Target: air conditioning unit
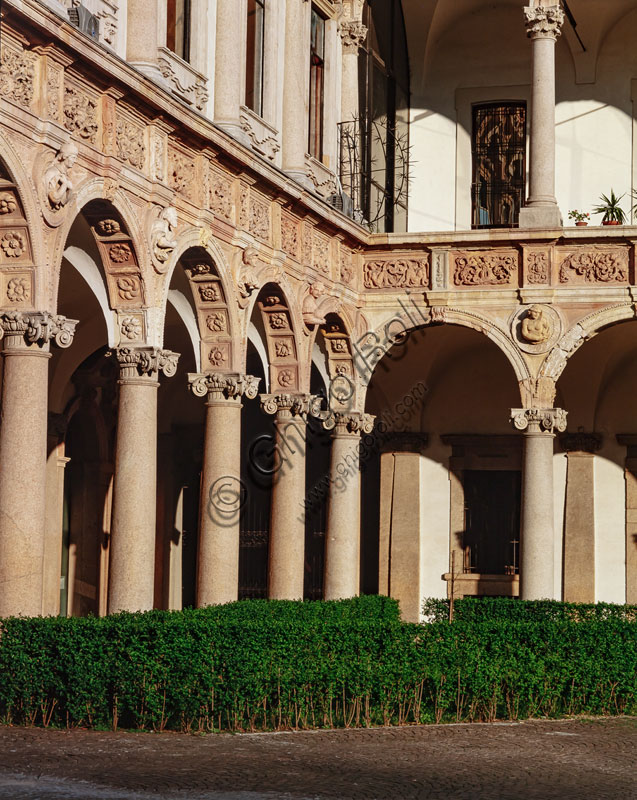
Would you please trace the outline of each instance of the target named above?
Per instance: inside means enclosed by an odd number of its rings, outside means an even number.
[[[80,3],[68,9],[68,14],[70,23],[79,29],[83,33],[96,40],[99,40],[99,19]]]
[[[327,203],[349,217],[353,217],[354,212],[352,199],[347,193],[341,190],[327,197]]]

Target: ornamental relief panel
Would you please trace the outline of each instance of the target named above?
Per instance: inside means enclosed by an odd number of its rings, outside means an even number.
[[[535,285],[550,284],[550,260],[549,253],[545,250],[525,250],[524,257],[524,271],[526,283]]]
[[[284,211],[282,211],[281,218],[281,248],[286,254],[295,260],[299,259],[299,228],[297,220],[292,216]]]
[[[574,284],[599,283],[605,284],[614,283],[627,283],[629,279],[629,250],[625,247],[606,248],[598,247],[589,247],[559,252],[559,281],[563,284],[567,283]]]
[[[11,264],[31,260],[30,247],[27,227],[15,229],[0,229],[0,263]]]
[[[517,285],[518,251],[474,251],[460,252],[456,251],[451,253],[451,260],[453,267],[454,285],[463,287],[502,285]]]
[[[3,26],[2,37],[2,47],[0,51],[0,96],[25,108],[30,108],[34,95],[34,88],[36,55],[24,49]]]
[[[14,270],[7,269],[3,269],[1,278],[0,301],[0,306],[17,309],[26,308],[32,308],[34,300],[34,276],[32,271],[24,271],[18,272]]]
[[[98,105],[96,97],[92,97],[86,92],[78,87],[66,84],[64,88],[63,113],[65,128],[72,134],[94,145],[97,143],[98,125]]]
[[[225,174],[210,167],[209,174],[209,193],[208,204],[210,209],[214,212],[216,216],[231,223],[233,222],[234,214],[234,189],[232,179]]]
[[[260,240],[269,243],[271,236],[270,204],[268,200],[258,195],[254,192],[250,190],[249,199],[249,223],[248,228],[250,233]]]
[[[46,112],[49,118],[57,122],[60,122],[60,98],[63,79],[63,71],[48,64],[47,68],[46,91]]]
[[[331,240],[322,233],[315,231],[313,235],[312,248],[312,264],[314,268],[325,275],[330,275],[330,265],[331,261],[330,246]]]
[[[171,188],[191,202],[194,202],[195,194],[195,180],[196,176],[194,154],[190,154],[169,146],[168,157],[168,183]]]
[[[352,284],[354,280],[355,274],[353,254],[349,249],[342,245],[340,246],[340,268],[339,277],[341,282],[346,285]]]
[[[364,287],[372,289],[421,288],[427,288],[429,284],[429,259],[427,255],[416,258],[407,257],[369,261],[364,264]]]
[[[143,127],[123,117],[119,117],[116,126],[116,134],[117,154],[120,159],[138,170],[143,171],[146,163],[146,149],[144,131]]]

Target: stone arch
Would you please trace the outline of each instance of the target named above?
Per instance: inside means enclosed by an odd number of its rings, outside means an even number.
[[[415,331],[432,324],[447,324],[471,328],[485,335],[503,352],[512,368],[520,386],[533,379],[528,363],[507,332],[487,317],[474,311],[441,306],[424,309],[413,308],[413,310],[394,315],[359,340],[355,345],[354,364],[362,383],[363,402],[373,370],[382,358],[397,341]]]
[[[241,371],[243,364],[240,342],[240,327],[234,299],[234,291],[228,270],[219,268],[218,252],[214,258],[211,248],[197,244],[181,249],[174,262],[183,268],[190,287],[199,335],[201,371],[236,372]],[[171,279],[166,281],[164,307],[168,299],[171,281],[174,274],[174,265],[169,274]]]
[[[583,343],[594,336],[601,330],[612,325],[631,320],[635,318],[635,311],[633,305],[623,304],[617,304],[589,313],[572,326],[557,343],[548,354],[542,364],[539,373],[539,378],[547,378],[557,381],[563,372],[570,357],[580,348]]]
[[[269,384],[271,393],[297,393],[309,391],[309,366],[302,361],[298,317],[290,303],[287,295],[280,284],[272,282],[264,285],[257,296],[253,309],[260,315],[267,346],[269,366]]]
[[[71,202],[65,221],[58,228],[51,262],[53,266],[51,294],[55,303],[58,291],[61,263],[72,226],[80,214],[87,218],[100,253],[107,278],[111,305],[113,309],[136,307],[152,304],[151,289],[153,285],[148,283],[148,277],[152,272],[148,248],[138,216],[122,190],[111,191],[106,179],[96,178],[81,186]],[[131,252],[131,258],[126,261],[113,262],[109,255],[110,244],[127,243]],[[110,234],[96,228],[101,218],[105,220],[113,219],[121,229]],[[117,277],[135,276],[135,280],[126,280],[119,286]]]

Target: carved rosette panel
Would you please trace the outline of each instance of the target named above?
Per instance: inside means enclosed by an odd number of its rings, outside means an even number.
[[[287,255],[295,260],[299,259],[299,246],[300,242],[299,227],[297,220],[291,215],[284,211],[281,212],[281,246],[283,250]]]
[[[15,309],[31,309],[35,304],[34,290],[34,272],[32,251],[28,228],[21,202],[15,184],[6,178],[0,177],[0,307]]]
[[[550,253],[546,250],[533,250],[525,249],[524,256],[524,279],[527,284],[538,285],[545,285],[550,283],[551,267]]]
[[[63,111],[64,123],[65,128],[73,135],[91,144],[96,145],[99,127],[98,104],[97,96],[78,86],[66,83],[64,89]]]
[[[398,258],[378,259],[365,262],[364,267],[364,287],[372,289],[427,288],[429,284],[429,255],[421,255],[416,258],[406,256]]]
[[[271,223],[270,204],[267,199],[253,191],[249,192],[249,218],[248,230],[254,237],[264,242],[269,243],[271,238]]]
[[[454,284],[459,287],[492,286],[498,286],[517,285],[517,275],[519,255],[517,251],[472,251],[462,252],[456,251],[451,254],[453,269]]]
[[[34,90],[36,55],[26,50],[12,37],[3,24],[2,43],[0,50],[0,96],[25,108],[30,107],[34,97]]]
[[[121,345],[141,342],[145,340],[145,322],[143,313],[133,313],[125,310],[118,313],[118,325]]]
[[[143,125],[129,119],[120,115],[117,120],[116,131],[117,155],[124,162],[141,171],[145,170],[146,162],[146,153],[145,134]]]
[[[90,225],[104,265],[108,284],[111,303],[114,308],[142,307],[145,303],[143,282],[132,239],[123,221],[110,204],[94,200],[85,210],[85,215]]]
[[[627,283],[629,279],[629,251],[627,247],[584,247],[574,250],[560,251],[559,281],[563,284],[575,284],[598,283],[604,284]]]
[[[355,389],[351,341],[341,319],[335,315],[330,315],[322,329],[328,357],[328,370],[331,381],[330,388],[330,406],[351,407],[354,399]]]
[[[170,187],[189,201],[194,202],[196,172],[194,155],[173,147],[169,147],[168,156],[168,183]]]
[[[331,242],[330,238],[315,230],[313,234],[312,251],[312,266],[318,271],[327,276],[331,275]]]
[[[271,386],[273,390],[280,391],[297,390],[299,383],[299,374],[296,344],[288,308],[278,294],[264,296],[258,303],[267,340],[269,361],[271,365]]]
[[[209,196],[208,200],[209,208],[214,212],[216,216],[230,223],[234,222],[234,188],[232,179],[226,174],[216,169],[210,168],[209,173]]]
[[[204,370],[227,372],[233,368],[233,346],[227,301],[221,280],[214,265],[210,261],[204,262],[189,258],[181,260],[189,278],[197,312],[198,322],[201,339],[201,363]]]

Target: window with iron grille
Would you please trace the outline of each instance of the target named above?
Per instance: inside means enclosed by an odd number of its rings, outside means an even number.
[[[310,103],[309,116],[309,134],[308,151],[310,155],[317,159],[322,159],[323,153],[323,106],[324,84],[325,54],[325,20],[313,6],[311,14],[310,67],[310,86],[309,99]]]
[[[265,0],[248,0],[247,25],[246,78],[246,96],[245,105],[260,116],[263,116],[264,55],[265,19]]]
[[[522,102],[480,104],[473,107],[472,155],[473,174],[472,185],[472,228],[513,227],[518,225],[519,211],[525,199],[526,151],[526,104]]]
[[[191,6],[190,0],[167,0],[167,48],[185,61],[189,62],[190,58],[190,28]],[[153,20],[149,20],[149,24],[153,23]]]

